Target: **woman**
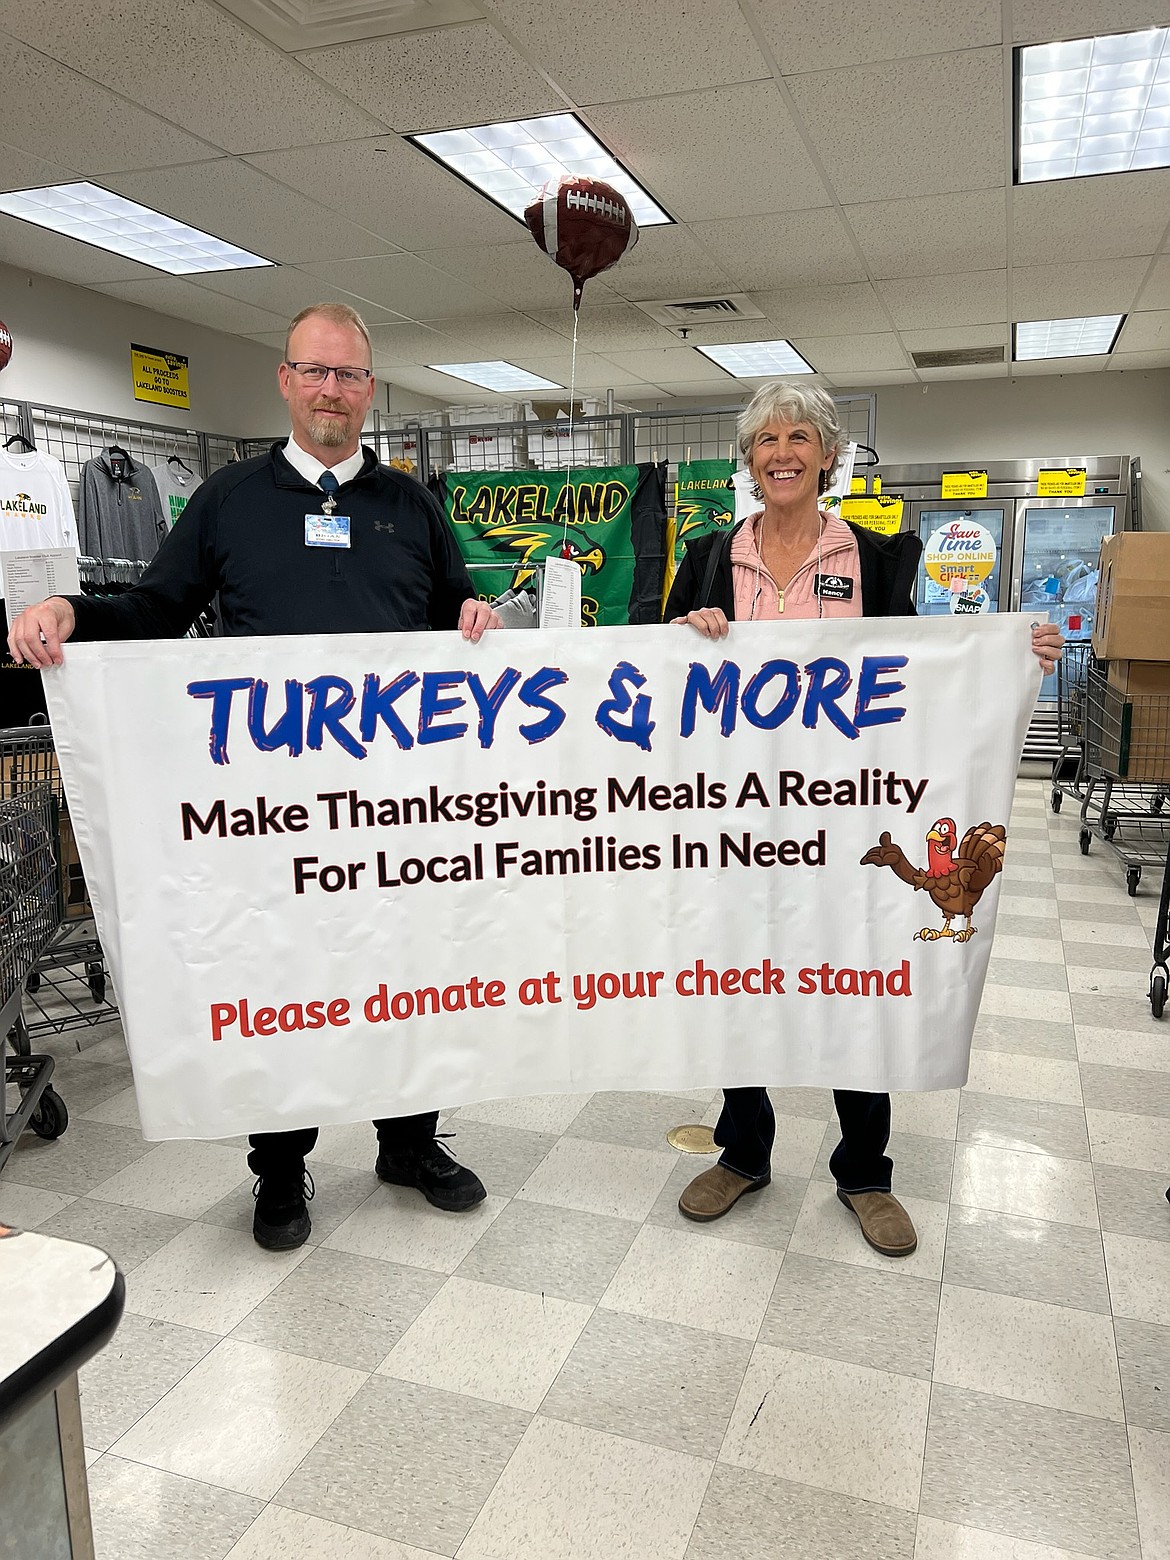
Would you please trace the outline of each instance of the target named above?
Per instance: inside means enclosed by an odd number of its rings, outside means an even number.
[[[778,382],[761,387],[738,420],[739,446],[763,507],[732,530],[704,535],[689,544],[670,593],[664,617],[673,624],[688,624],[709,639],[723,638],[732,619],[768,620],[915,615],[914,584],[922,543],[910,532],[884,538],[818,509],[818,498],[829,486],[843,440],[833,400],[820,389]],[[885,1256],[908,1256],[918,1241],[910,1216],[891,1192],[892,1160],[886,1155],[891,1119],[890,1095],[836,1089],[833,1094],[843,1136],[829,1161],[840,1199],[856,1215],[866,1241]],[[776,1119],[765,1088],[727,1089],[714,1140],[724,1150],[717,1164],[694,1179],[680,1197],[679,1210],[690,1219],[709,1221],[725,1215],[740,1197],[768,1185]],[[1052,670],[1063,640],[1057,627],[1046,625],[1033,630],[1032,648],[1046,671]]]

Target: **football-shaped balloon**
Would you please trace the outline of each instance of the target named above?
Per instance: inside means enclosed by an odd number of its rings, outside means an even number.
[[[13,342],[11,334],[6,326],[0,320],[0,372],[6,367],[12,355]]]
[[[547,184],[537,199],[525,211],[525,221],[541,249],[571,276],[574,284],[574,310],[579,308],[584,282],[615,265],[637,241],[638,229],[626,200],[615,188],[597,179],[565,175],[555,185]]]

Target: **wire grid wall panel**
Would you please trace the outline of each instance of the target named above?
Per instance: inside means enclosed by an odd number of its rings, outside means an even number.
[[[201,459],[200,464],[203,476],[207,477],[213,472],[231,463],[240,459],[240,441],[227,436],[215,434],[206,434],[201,437],[206,456],[205,462]]]
[[[176,455],[193,467],[200,464],[200,437],[196,432],[61,408],[34,404],[29,407],[34,441],[39,449],[53,455],[63,463],[74,503],[78,501],[81,472],[86,463],[111,444],[118,444],[138,463],[149,467],[163,464],[169,456]]]
[[[22,409],[20,403],[13,401],[0,401],[0,444],[15,435],[22,434],[24,430],[22,419]]]
[[[624,413],[574,418],[570,437],[569,419],[462,422],[441,428],[423,428],[427,472],[483,472],[525,470],[557,471],[623,464],[629,441]]]

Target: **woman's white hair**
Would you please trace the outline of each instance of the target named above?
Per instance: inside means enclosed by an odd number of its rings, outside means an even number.
[[[755,440],[761,429],[777,419],[791,423],[804,422],[815,428],[820,438],[824,454],[833,453],[834,460],[821,486],[827,486],[836,468],[844,437],[834,402],[826,392],[815,386],[807,387],[784,381],[776,381],[760,387],[739,417],[737,427],[739,448],[745,462],[749,462]]]

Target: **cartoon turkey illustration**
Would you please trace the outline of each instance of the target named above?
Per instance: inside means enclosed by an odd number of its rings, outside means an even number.
[[[881,834],[879,844],[868,851],[860,864],[891,867],[897,877],[917,890],[925,889],[943,916],[943,928],[924,927],[915,934],[915,940],[931,941],[952,936],[957,943],[969,940],[977,931],[971,919],[974,908],[1003,865],[1006,836],[1005,827],[984,821],[968,829],[956,851],[957,833],[954,819],[940,817],[926,834],[928,866],[916,868],[886,830]],[[955,933],[951,924],[956,915],[966,920],[965,928]]]

